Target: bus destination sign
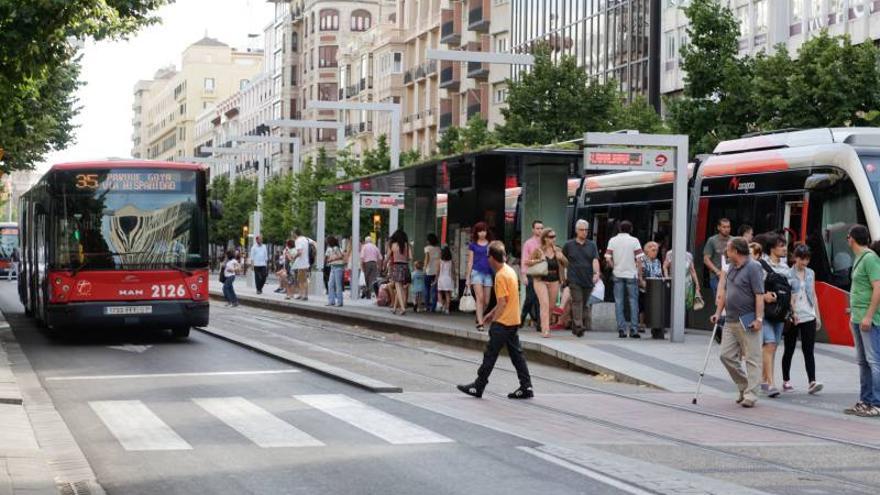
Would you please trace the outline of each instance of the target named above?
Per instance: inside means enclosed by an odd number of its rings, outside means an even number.
[[[673,152],[669,150],[655,149],[634,150],[630,149],[614,149],[598,147],[600,148],[585,148],[584,153],[584,170],[632,170],[655,171],[674,171]]]
[[[181,174],[177,172],[114,172],[104,174],[92,173],[81,173],[74,176],[75,187],[79,190],[98,190],[96,189],[119,191],[159,191],[168,192],[179,191],[181,186]]]

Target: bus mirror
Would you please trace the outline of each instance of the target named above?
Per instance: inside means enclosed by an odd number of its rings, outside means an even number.
[[[217,220],[222,219],[223,215],[223,204],[221,200],[210,200],[209,204],[210,210],[210,219]]]
[[[815,191],[828,189],[835,185],[840,179],[839,175],[827,173],[815,173],[806,178],[804,185],[805,190]]]

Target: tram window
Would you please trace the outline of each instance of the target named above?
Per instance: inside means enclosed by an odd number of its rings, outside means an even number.
[[[831,282],[839,286],[848,287],[850,282],[849,278],[853,260],[853,256],[848,246],[847,235],[851,226],[859,222],[857,208],[852,208],[857,199],[851,195],[831,196],[823,203],[822,212],[823,240],[826,253],[831,269]]]

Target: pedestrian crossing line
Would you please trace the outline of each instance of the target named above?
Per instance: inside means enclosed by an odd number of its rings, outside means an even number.
[[[140,400],[116,400],[114,401],[97,401],[89,402],[90,406],[108,429],[116,438],[125,450],[134,451],[192,450],[192,446],[180,437],[145,405]]]
[[[336,394],[320,394],[316,395],[294,395],[296,399],[310,406],[392,444],[418,444],[455,442],[453,440],[432,431],[399,418],[344,395]]]
[[[265,448],[288,447],[317,447],[325,444],[295,427],[285,422],[259,406],[241,397],[229,397],[227,398],[196,398],[191,400],[203,409],[259,446]]]
[[[110,375],[90,375],[68,376],[57,376],[45,378],[49,381],[99,380],[132,379],[147,378],[147,379],[162,378],[212,377],[240,376],[255,375],[264,375],[283,374],[300,373],[302,370],[290,369],[283,369],[281,370],[232,371],[216,372],[200,372],[166,373],[134,374]]]

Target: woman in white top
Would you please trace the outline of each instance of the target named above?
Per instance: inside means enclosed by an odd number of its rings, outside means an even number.
[[[424,249],[425,256],[423,264],[425,271],[425,286],[427,290],[426,299],[427,312],[434,312],[437,302],[437,288],[435,282],[440,271],[441,253],[438,237],[433,232],[427,235],[427,244]]]
[[[795,264],[792,268],[794,282],[792,289],[792,309],[794,324],[784,332],[784,351],[782,359],[783,391],[791,391],[795,389],[790,381],[790,374],[791,364],[799,334],[801,339],[801,346],[809,382],[808,389],[808,394],[814,394],[822,390],[823,384],[816,381],[814,350],[816,335],[820,322],[815,289],[815,274],[808,266],[811,255],[809,247],[801,244],[796,246],[793,253]]]
[[[234,289],[234,281],[237,275],[241,270],[241,266],[239,262],[235,257],[235,253],[231,250],[226,253],[226,261],[224,265],[224,272],[223,293],[227,302],[226,306],[236,307],[239,305],[237,296]]]

